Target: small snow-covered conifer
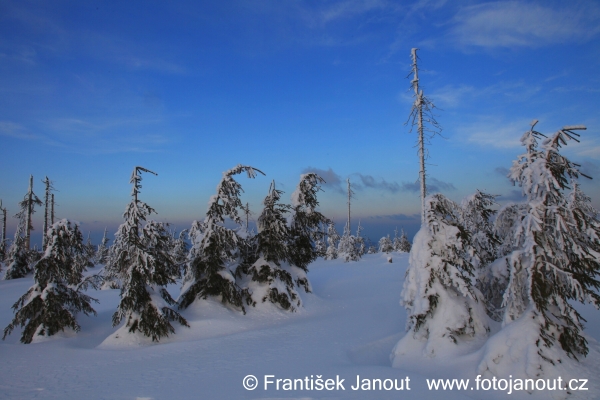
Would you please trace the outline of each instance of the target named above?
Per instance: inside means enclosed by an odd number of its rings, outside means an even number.
[[[392,243],[392,244],[394,251],[399,251],[400,245],[400,237],[398,237],[398,231],[397,226],[394,231],[394,237]]]
[[[232,176],[246,172],[249,178],[254,178],[259,170],[249,166],[239,165],[225,172],[217,188],[217,194],[212,196],[210,200],[206,217],[202,223],[194,222],[190,234],[192,246],[188,260],[186,274],[180,297],[180,307],[185,308],[192,304],[196,299],[205,299],[210,296],[218,297],[225,304],[229,304],[245,312],[243,300],[247,293],[243,293],[237,284],[235,278],[236,270],[239,264],[241,240],[235,230],[228,228],[224,225],[226,217],[241,227],[242,223],[238,210],[243,206],[240,197],[243,188]]]
[[[251,278],[249,289],[253,304],[268,301],[277,304],[284,309],[292,311],[301,304],[299,296],[295,289],[293,278],[289,271],[289,252],[288,243],[290,232],[285,216],[291,206],[279,203],[282,191],[276,189],[273,181],[270,187],[268,195],[264,199],[264,208],[258,219],[257,250],[258,258],[246,272]]]
[[[411,244],[407,237],[407,236],[403,229],[401,232],[400,242],[398,251],[408,253],[411,251]]]
[[[24,327],[21,338],[21,343],[31,343],[35,336],[51,336],[67,328],[79,331],[80,327],[76,320],[76,313],[80,311],[87,315],[96,313],[89,303],[96,300],[80,292],[89,285],[96,286],[96,277],[83,278],[83,274],[88,262],[86,250],[81,233],[76,225],[72,226],[68,220],[64,219],[53,224],[46,234],[46,249],[44,254],[34,267],[34,284],[12,307],[16,313],[14,319],[4,330],[4,338],[18,326]]]
[[[388,253],[393,251],[394,250],[392,240],[391,240],[389,235],[382,237],[379,241],[379,252],[383,252]]]
[[[104,265],[106,263],[109,253],[109,248],[108,244],[109,240],[107,236],[107,230],[106,227],[100,244],[97,249],[95,259],[96,263]]]
[[[338,258],[338,250],[337,252],[339,240],[341,239],[333,223],[334,222],[330,222],[328,226],[327,237],[327,242],[328,244],[326,254],[326,260],[332,260]]]
[[[184,265],[187,259],[188,251],[188,246],[185,240],[185,236],[188,232],[188,230],[184,229],[178,235],[177,239],[173,240],[173,246],[171,251],[173,259],[177,265],[181,266],[180,269],[182,272],[184,269]]]
[[[452,343],[485,336],[489,329],[482,296],[472,283],[474,268],[470,261],[474,249],[469,245],[469,232],[461,223],[461,207],[439,193],[426,197],[426,208],[427,224],[421,227],[415,238],[411,251],[409,264],[401,296],[401,303],[407,308],[407,335],[397,344],[392,356],[399,357],[407,350],[407,346],[414,346],[413,339],[423,344],[423,352],[429,356],[434,356],[445,349],[450,348]]]
[[[362,230],[364,229],[361,225],[359,219],[359,222],[355,238],[355,251],[357,255],[357,259],[361,258],[366,252],[366,246],[364,238],[361,235]]]
[[[132,199],[124,214],[125,222],[119,227],[106,268],[110,277],[116,277],[121,284],[121,299],[117,309],[113,316],[113,326],[117,326],[125,318],[125,327],[131,333],[140,332],[155,341],[176,331],[170,321],[176,321],[182,325],[188,326],[187,321],[173,308],[177,303],[166,290],[165,285],[175,283],[174,276],[178,276],[179,270],[170,253],[169,234],[163,223],[149,220],[140,231],[142,222],[155,210],[137,198],[141,187],[141,172],[156,173],[138,166],[134,168],[130,182],[133,186]]]
[[[34,206],[42,204],[41,200],[33,193],[33,176],[30,176],[29,188],[24,198],[19,204],[20,210],[15,216],[18,220],[17,228],[14,239],[8,251],[7,258],[7,263],[8,267],[5,273],[5,279],[14,279],[21,278],[32,272],[32,265],[39,257],[36,251],[30,250],[30,231],[33,230],[32,220],[32,216],[35,211]]]
[[[355,237],[351,233],[348,223],[347,221],[344,227],[344,232],[339,242],[337,252],[339,258],[344,259],[345,262],[357,260],[356,256],[355,245]]]

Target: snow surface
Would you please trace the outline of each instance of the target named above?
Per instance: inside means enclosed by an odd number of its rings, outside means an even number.
[[[192,327],[186,328],[175,324],[176,333],[156,344],[148,339],[111,325],[111,318],[119,302],[119,290],[87,291],[101,303],[94,304],[98,317],[78,315],[81,332],[67,332],[26,345],[19,343],[20,328],[0,343],[0,399],[274,399],[278,398],[323,399],[458,399],[475,398],[510,399],[553,398],[549,392],[529,394],[486,391],[428,391],[426,378],[475,378],[482,355],[480,350],[467,353],[459,351],[451,357],[423,358],[418,347],[393,369],[389,357],[394,346],[404,335],[406,312],[398,303],[409,259],[407,253],[393,253],[393,263],[388,263],[386,254],[364,255],[360,261],[346,263],[342,260],[319,260],[311,264],[308,276],[312,285],[313,294],[302,294],[303,308],[294,313],[283,311],[269,303],[247,308],[247,315],[225,307],[217,300],[196,302],[182,313]],[[590,379],[588,392],[575,392],[570,398],[600,399],[600,389],[594,377],[600,376],[599,344],[595,339],[600,339],[600,314],[590,306],[580,306],[579,310],[588,321],[586,330],[591,350],[575,377]],[[297,379],[319,375],[326,379],[345,378],[345,391],[277,391],[271,387],[266,392],[262,386],[264,374]],[[0,281],[0,328],[6,327],[14,315],[10,307],[33,283],[32,276],[21,279]],[[357,375],[363,378],[398,379],[410,378],[410,391],[352,391]],[[242,381],[249,373],[259,378],[259,387],[251,392],[243,388]],[[180,293],[177,285],[168,288],[174,298]]]

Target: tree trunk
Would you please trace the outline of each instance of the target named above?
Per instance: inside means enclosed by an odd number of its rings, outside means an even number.
[[[33,192],[33,175],[30,175],[29,190],[28,189],[27,200],[26,227],[25,246],[28,251],[30,248],[30,233],[32,224]]]

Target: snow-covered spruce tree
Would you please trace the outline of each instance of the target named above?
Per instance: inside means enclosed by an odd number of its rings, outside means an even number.
[[[341,239],[335,227],[333,222],[328,223],[327,240],[328,244],[326,254],[326,260],[332,260],[338,258],[338,251],[337,251],[339,240]]]
[[[189,230],[185,229],[179,233],[178,238],[173,240],[171,254],[173,258],[175,263],[179,266],[179,272],[177,276],[180,278],[185,271],[185,264],[189,250],[188,245],[185,240],[185,236]]]
[[[567,207],[570,215],[574,233],[579,235],[574,240],[578,241],[584,247],[590,250],[590,253],[600,254],[600,214],[591,204],[591,198],[583,193],[578,182],[573,180],[572,185],[572,189],[567,199]],[[569,254],[569,258],[576,264],[578,261],[577,254]],[[570,248],[571,251],[576,251],[577,249]]]
[[[25,239],[19,233],[18,229],[8,250],[6,257],[7,270],[5,272],[4,279],[6,280],[22,278],[28,274],[31,270],[29,260],[29,253],[25,247]]]
[[[494,234],[497,238],[499,242],[498,246],[496,247],[497,257],[504,257],[523,245],[523,243],[518,241],[522,239],[519,231],[522,219],[526,216],[528,205],[525,203],[508,203],[498,210],[497,215],[494,221],[493,228]]]
[[[102,240],[101,241],[96,250],[95,263],[105,265],[108,258],[109,252],[109,248],[108,244],[109,240],[107,236],[107,229],[105,228]]]
[[[401,296],[401,303],[407,310],[407,334],[397,344],[392,354],[393,364],[398,367],[401,363],[402,355],[420,347],[424,355],[433,357],[437,354],[455,350],[456,343],[485,337],[489,330],[487,317],[482,296],[478,289],[473,285],[474,267],[470,262],[471,256],[475,251],[470,245],[469,231],[461,224],[461,207],[439,193],[426,197],[426,225],[422,226],[416,236],[411,250],[409,264]]]
[[[400,239],[400,242],[398,251],[408,253],[412,250],[411,249],[412,245],[408,239],[406,234],[402,228]]]
[[[466,229],[469,230],[471,237],[471,245],[477,250],[477,257],[472,259],[472,261],[475,267],[481,269],[496,259],[496,251],[499,241],[494,232],[493,225],[491,219],[496,212],[492,207],[496,204],[495,199],[498,196],[489,194],[476,190],[475,193],[465,198],[461,204],[463,223]]]
[[[379,252],[381,252],[388,253],[393,251],[394,250],[392,241],[389,235],[389,234],[386,236],[382,237],[379,241]]]
[[[321,237],[315,242],[315,250],[319,258],[320,257],[325,257],[326,255],[327,250],[326,237],[326,233],[324,227],[321,233]]]
[[[14,279],[21,278],[32,272],[32,265],[40,257],[35,250],[30,250],[30,231],[33,230],[32,220],[32,216],[35,211],[34,206],[42,204],[38,197],[33,193],[33,176],[30,176],[29,189],[23,200],[19,204],[20,210],[15,216],[18,220],[17,227],[13,241],[8,251],[6,263],[8,267],[5,273],[5,279]]]
[[[368,248],[368,249],[367,253],[370,254],[375,254],[379,251],[377,249],[374,245],[370,245]]]
[[[355,238],[355,249],[357,256],[357,258],[361,258],[366,252],[366,246],[364,238],[361,235],[362,230],[364,229],[361,225],[359,219],[359,222]]]
[[[582,317],[573,306],[573,302],[592,303],[598,308],[600,304],[598,275],[600,271],[600,263],[598,239],[600,231],[597,218],[583,203],[569,202],[565,195],[569,182],[581,175],[578,166],[560,154],[561,147],[579,136],[575,131],[586,128],[582,126],[564,127],[538,145],[538,141],[543,135],[535,130],[536,120],[520,140],[527,149],[513,164],[509,177],[520,185],[527,200],[527,209],[516,230],[518,247],[508,257],[510,279],[504,297],[505,310],[502,330],[498,335],[500,343],[510,343],[507,349],[490,342],[489,349],[480,366],[480,371],[490,370],[493,375],[502,361],[502,354],[510,351],[525,355],[521,360],[526,373],[530,376],[541,376],[570,357],[575,359],[588,353],[587,341],[582,335]]]
[[[360,259],[365,252],[365,246],[364,239],[360,235],[360,233],[363,229],[359,222],[356,236],[351,235],[347,223],[344,229],[344,233],[339,242],[338,247],[338,258],[344,259],[345,262],[352,261],[356,261]]]
[[[248,294],[243,292],[235,281],[235,270],[239,264],[240,251],[239,247],[240,239],[235,230],[225,227],[225,218],[228,218],[239,226],[243,225],[238,210],[243,206],[239,196],[242,191],[241,185],[233,179],[234,175],[246,172],[249,178],[254,178],[258,172],[264,175],[261,171],[249,166],[238,165],[230,170],[224,172],[222,179],[217,187],[217,194],[211,197],[208,207],[207,215],[202,223],[194,222],[190,234],[192,245],[188,259],[186,273],[179,301],[181,308],[185,308],[192,304],[196,299],[205,299],[210,296],[218,297],[224,304],[228,304],[245,312],[243,301]]]
[[[26,241],[23,235],[27,223],[26,216],[26,210],[22,209],[15,217],[19,220],[12,243],[8,250],[6,258],[7,269],[4,276],[5,280],[22,278],[32,271],[31,264],[31,256],[30,252],[26,247]]]
[[[85,246],[88,259],[88,267],[94,267],[94,262],[96,258],[96,254],[97,248],[93,244],[91,240],[90,234],[88,231],[88,234]]]
[[[400,237],[398,237],[398,231],[397,226],[394,231],[394,238],[392,242],[392,244],[394,251],[399,251],[400,243]]]
[[[287,224],[285,214],[290,210],[291,206],[279,203],[282,191],[276,189],[273,181],[268,194],[263,201],[264,207],[258,219],[257,250],[257,259],[246,272],[252,278],[247,286],[254,305],[268,300],[284,309],[292,311],[301,304],[299,296],[295,289],[293,278],[289,271],[288,259],[289,255],[288,241],[290,236],[290,229]]]
[[[492,207],[496,204],[495,200],[497,196],[488,194],[477,190],[475,193],[465,198],[461,204],[463,225],[469,231],[470,243],[475,250],[470,260],[475,268],[476,286],[483,294],[488,315],[496,321],[500,321],[502,313],[502,300],[507,282],[507,271],[505,262],[494,262],[498,256],[497,248],[501,244],[495,233],[491,219],[496,212]]]
[[[351,233],[348,223],[347,221],[344,227],[344,232],[342,236],[339,241],[337,252],[338,258],[342,259],[346,262],[350,261],[354,261],[358,259],[356,254],[355,247],[355,237]]]
[[[12,307],[16,313],[14,319],[4,330],[4,338],[14,330],[16,326],[24,327],[20,341],[24,343],[31,343],[35,336],[51,336],[67,328],[79,331],[80,327],[76,320],[76,312],[82,312],[87,315],[96,313],[89,303],[96,300],[82,293],[81,289],[86,289],[88,285],[96,286],[97,280],[93,277],[83,278],[83,272],[87,265],[88,260],[85,247],[81,233],[76,225],[72,226],[68,220],[64,219],[52,225],[46,233],[46,249],[44,254],[34,267],[34,284]]]
[[[307,293],[311,291],[307,275],[309,264],[316,260],[319,255],[316,249],[315,243],[321,239],[321,227],[332,222],[316,209],[319,204],[317,198],[317,193],[322,190],[320,185],[325,182],[320,176],[314,173],[301,174],[299,183],[296,189],[291,195],[292,204],[291,215],[289,219],[290,234],[288,242],[290,271],[295,282],[298,286],[302,286]]]
[[[187,321],[176,311],[169,307],[178,304],[167,291],[165,285],[175,283],[173,276],[178,276],[178,267],[170,254],[169,235],[163,223],[149,220],[140,231],[142,222],[155,210],[137,198],[141,187],[141,172],[156,173],[138,166],[133,169],[130,181],[132,185],[132,199],[124,214],[125,221],[118,229],[115,242],[112,248],[112,256],[108,259],[106,270],[110,277],[116,277],[121,283],[121,299],[117,309],[113,316],[113,326],[117,326],[125,318],[125,327],[131,333],[140,332],[154,341],[175,332],[171,320],[188,327]]]

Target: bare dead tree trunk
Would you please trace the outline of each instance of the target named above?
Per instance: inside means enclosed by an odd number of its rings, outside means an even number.
[[[52,189],[51,182],[47,176],[46,176],[44,180],[42,181],[45,185],[45,200],[44,202],[45,206],[44,215],[43,232],[42,239],[42,247],[45,251],[47,244],[46,233],[48,228],[49,212],[49,207],[50,193]],[[54,223],[52,220],[52,224]]]
[[[434,116],[432,110],[435,106],[424,94],[422,89],[419,86],[417,47],[411,50],[412,68],[413,78],[411,81],[411,85],[414,91],[414,96],[415,100],[413,104],[409,118],[411,120],[412,126],[416,125],[418,134],[418,153],[420,165],[419,178],[420,184],[421,206],[421,223],[425,225],[425,199],[427,195],[426,182],[426,169],[425,164],[426,154],[425,150],[426,130],[425,125],[426,121],[431,127],[427,130],[430,136],[440,133],[441,129]]]
[[[6,239],[6,229],[7,213],[7,209],[2,207],[2,202],[0,199],[0,212],[1,210],[3,215],[2,234],[2,246],[4,246]]]
[[[55,220],[55,211],[54,213],[55,207],[55,198],[53,192],[51,195],[51,224],[54,224]]]
[[[25,245],[28,251],[30,248],[30,236],[32,225],[33,201],[33,175],[30,175],[29,187],[27,195],[27,203],[26,222]]]
[[[348,202],[348,215],[347,220],[348,232],[351,232],[351,227],[350,222],[351,224],[351,195],[355,193],[351,190],[351,185],[348,177],[347,182]]]
[[[414,75],[413,79],[411,83],[415,93],[415,101],[413,107],[416,107],[417,119],[418,143],[419,148],[418,152],[420,163],[420,169],[419,173],[421,202],[421,215],[422,225],[425,221],[425,210],[426,184],[425,161],[424,138],[423,115],[423,91],[419,89],[418,65],[417,48],[413,48],[411,51],[412,64],[412,68]]]

